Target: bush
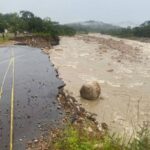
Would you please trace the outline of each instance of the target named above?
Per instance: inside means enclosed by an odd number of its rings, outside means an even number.
[[[137,131],[137,138],[136,136],[130,144],[129,142],[128,149],[129,150],[150,150],[150,131],[147,125],[143,127],[142,127],[138,133]]]
[[[51,35],[52,36],[67,35],[71,36],[75,34],[76,32],[75,30],[69,27],[62,25],[59,24],[59,23],[51,21],[51,18],[43,19],[39,17],[34,15],[32,12],[28,11],[20,11],[20,13],[16,13],[2,14],[0,12],[0,33],[3,33],[5,28],[6,29],[11,33],[14,33],[14,36],[17,36],[18,33],[25,33],[25,32],[29,34],[37,34],[37,33],[41,34],[41,33],[46,35],[47,34]]]
[[[96,136],[94,137],[89,134],[86,130],[73,127],[69,125],[59,134],[55,140],[54,144],[51,146],[49,150],[53,149],[54,150],[150,150],[150,131],[148,127],[146,126],[142,127],[141,129],[132,140],[127,140],[127,138],[116,134],[110,135],[107,131],[105,135],[101,136]]]
[[[61,135],[57,141],[54,145],[54,149],[59,150],[94,150],[94,147],[96,143],[97,145],[98,141],[95,139],[91,139],[87,132],[84,132],[80,131],[73,127],[70,126],[66,128]]]

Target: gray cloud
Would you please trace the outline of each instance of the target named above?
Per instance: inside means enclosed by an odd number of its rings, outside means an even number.
[[[37,15],[41,17],[50,17],[54,20],[58,21],[62,23],[89,20],[91,19],[111,23],[126,21],[138,22],[142,22],[150,19],[150,11],[149,7],[150,5],[150,1],[148,0],[4,0],[0,0],[0,12],[4,13],[13,12],[17,12],[21,10],[29,10],[33,12]]]

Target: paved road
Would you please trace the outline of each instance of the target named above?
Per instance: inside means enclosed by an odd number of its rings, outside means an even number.
[[[0,150],[24,150],[26,142],[35,138],[45,131],[48,126],[55,125],[55,121],[59,120],[61,116],[60,110],[57,110],[57,102],[56,97],[58,93],[58,87],[62,85],[62,81],[58,80],[56,77],[56,73],[53,68],[46,55],[42,53],[40,49],[32,48],[24,46],[12,46],[8,47],[4,47],[0,48]]]

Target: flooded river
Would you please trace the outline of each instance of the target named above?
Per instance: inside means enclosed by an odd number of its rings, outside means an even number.
[[[122,132],[122,133],[126,132],[131,134],[135,131],[137,127],[145,122],[150,121],[150,56],[150,44],[141,42],[123,39],[116,38],[109,36],[97,34],[92,34],[88,35],[80,35],[73,37],[62,37],[61,40],[60,45],[55,47],[50,53],[51,58],[52,62],[56,65],[61,76],[67,85],[65,90],[72,94],[87,110],[93,113],[97,114],[97,118],[99,122],[106,122],[109,126],[112,131]],[[89,81],[97,81],[100,83],[102,90],[102,95],[98,100],[94,101],[88,101],[81,98],[79,92],[81,85]]]
[[[63,85],[63,82],[56,77],[56,73],[53,67],[51,62],[49,61],[48,56],[42,53],[40,49],[23,46],[11,46],[7,47],[0,47],[0,84],[1,88],[0,103],[0,150],[8,150],[12,144],[14,150],[25,150],[25,143],[30,140],[35,139],[42,134],[46,134],[51,127],[55,126],[62,116],[62,110],[57,110],[58,104],[56,99],[58,92],[58,87]]]

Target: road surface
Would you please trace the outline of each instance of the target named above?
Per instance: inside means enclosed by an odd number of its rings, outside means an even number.
[[[60,80],[56,78],[56,73],[52,65],[49,61],[47,56],[42,53],[40,49],[23,46],[10,46],[6,47],[1,47],[0,50],[0,150],[24,150],[26,142],[35,138],[43,133],[45,133],[48,126],[56,125],[55,122],[59,120],[62,116],[62,112],[57,109],[58,103],[56,99],[58,92],[58,87],[64,84]]]

